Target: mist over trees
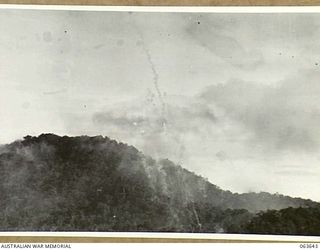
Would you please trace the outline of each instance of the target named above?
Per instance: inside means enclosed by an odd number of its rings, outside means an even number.
[[[133,147],[102,136],[90,137],[86,136],[72,137],[43,134],[37,137],[27,136],[22,140],[0,147],[0,230],[5,231],[134,231],[179,232],[262,233],[320,235],[319,228],[320,213],[319,204],[310,200],[266,193],[254,193],[236,194],[223,190],[199,176],[166,159],[157,161],[143,154]]]

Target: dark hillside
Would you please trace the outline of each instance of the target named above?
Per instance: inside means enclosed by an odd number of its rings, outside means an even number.
[[[293,235],[301,235],[320,236],[320,206],[317,207],[300,208],[292,208],[292,207],[280,210],[270,210],[265,212],[261,212],[256,216],[246,225],[242,227],[243,232],[262,234],[272,234],[276,235],[280,234]]]
[[[174,164],[168,160],[156,161],[144,155],[133,147],[101,136],[93,137],[84,136],[74,137],[62,137],[51,134],[43,134],[38,137],[27,136],[21,141],[17,141],[3,146],[0,151],[0,230],[15,231],[45,230],[52,231],[171,231],[190,232],[244,232],[245,226],[253,217],[255,212],[270,209],[280,209],[290,207],[311,207],[317,204],[309,200],[265,193],[234,194],[228,191],[224,191],[199,176]]]

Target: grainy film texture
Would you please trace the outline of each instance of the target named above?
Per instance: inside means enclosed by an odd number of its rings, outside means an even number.
[[[320,177],[320,111],[319,107],[320,87],[320,14],[286,13],[180,13],[43,10],[0,9],[0,231],[91,231],[114,232],[187,232],[263,234],[320,235],[319,181]]]

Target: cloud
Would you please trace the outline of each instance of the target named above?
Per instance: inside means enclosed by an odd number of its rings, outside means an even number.
[[[262,146],[263,148],[273,152],[281,150],[287,150],[295,152],[311,152],[317,150],[320,144],[320,134],[319,130],[320,118],[320,110],[318,106],[320,93],[319,76],[318,72],[307,71],[293,78],[289,78],[280,82],[275,86],[257,84],[238,80],[232,80],[227,83],[208,87],[200,96],[209,103],[213,103],[224,110],[225,114],[241,125],[250,132],[250,137],[248,141],[252,147]]]
[[[98,112],[93,115],[93,123],[99,125],[114,126],[135,132],[138,129],[146,131],[144,132],[155,133],[162,132],[164,124],[168,130],[171,130],[184,132],[195,131],[200,132],[199,123],[216,123],[217,119],[211,107],[194,99],[190,98],[190,100],[183,102],[178,101],[174,103],[170,101],[165,103],[165,113],[163,116],[162,111],[158,106],[139,102],[138,100],[136,103],[130,102],[117,105],[118,107],[106,111]]]
[[[300,170],[293,170],[295,171],[289,170],[279,170],[281,171],[276,171],[275,173],[276,175],[285,176],[291,176],[289,175],[296,176],[313,176],[317,174],[316,172]]]
[[[253,48],[249,45],[244,45],[238,40],[234,34],[227,34],[219,27],[219,23],[224,23],[225,20],[220,20],[217,22],[216,20],[212,20],[208,17],[201,17],[201,21],[192,22],[187,26],[186,31],[189,36],[201,46],[205,48],[216,56],[222,59],[227,62],[233,66],[244,69],[253,69],[260,65],[264,63],[263,55],[259,49]]]
[[[204,102],[199,101],[197,98],[187,97],[176,97],[164,96],[165,112],[163,112],[161,103],[156,104],[154,101],[149,99],[145,101],[140,100],[125,102],[96,113],[92,115],[92,125],[96,130],[104,132],[113,137],[127,142],[136,146],[145,153],[160,158],[169,158],[178,162],[183,158],[186,153],[186,146],[195,138],[206,138],[219,121],[214,110]]]

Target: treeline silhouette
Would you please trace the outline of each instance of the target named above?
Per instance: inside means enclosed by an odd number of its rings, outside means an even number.
[[[295,208],[291,207],[277,211],[275,210],[270,210],[266,212],[261,212],[250,221],[246,223],[245,227],[243,228],[244,232],[260,234],[272,234],[277,235],[281,234],[290,235],[320,235],[320,207],[319,206],[315,207],[301,208],[303,207]]]
[[[254,193],[238,194],[223,190],[199,176],[167,160],[157,161],[143,154],[133,147],[102,136],[90,137],[86,136],[72,137],[43,134],[37,137],[27,136],[23,139],[0,147],[0,231],[128,231],[185,232],[265,233],[274,233],[281,234],[289,232],[308,235],[319,235],[319,227],[310,221],[316,216],[319,222],[319,210],[318,203],[309,200],[268,193]]]

